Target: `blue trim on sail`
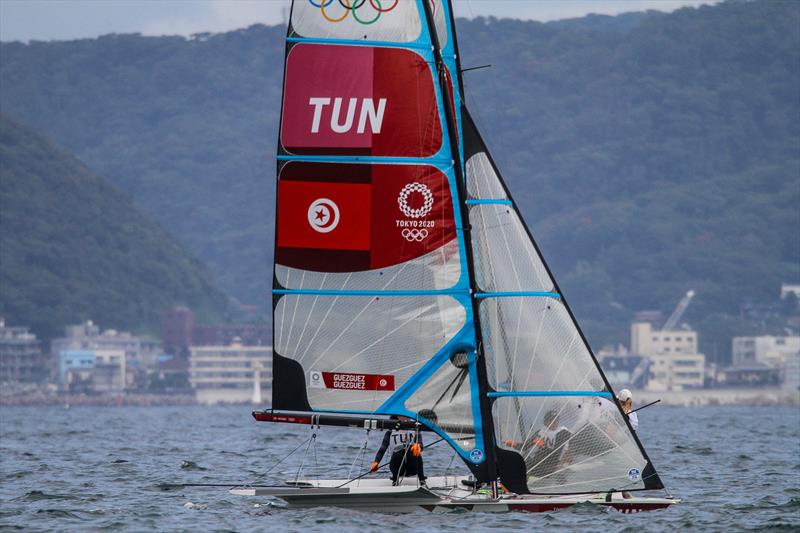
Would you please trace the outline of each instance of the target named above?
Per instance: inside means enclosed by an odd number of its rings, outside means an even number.
[[[313,295],[328,296],[427,296],[468,294],[469,290],[463,289],[420,290],[344,290],[322,289],[273,289],[272,293],[277,294]]]
[[[428,158],[406,157],[366,156],[342,156],[326,155],[322,156],[304,155],[277,155],[276,159],[280,161],[315,162],[346,163],[383,164],[421,164],[452,167],[452,159],[449,157],[434,157]]]
[[[560,299],[562,294],[554,292],[521,291],[512,291],[510,292],[485,292],[477,293],[473,296],[477,299],[488,298],[517,297],[547,297]]]
[[[482,463],[486,457],[486,451],[483,436],[483,428],[480,407],[479,390],[477,384],[474,323],[471,305],[467,294],[462,294],[457,298],[466,310],[465,325],[458,333],[413,375],[388,399],[376,410],[374,414],[392,414],[408,416],[412,418],[417,418],[418,414],[409,410],[405,406],[405,402],[419,390],[444,364],[448,364],[450,356],[457,351],[462,350],[468,351],[471,402],[475,443],[475,448],[470,450],[465,450],[439,426],[428,421],[421,417],[436,433],[447,441],[455,451],[467,461],[476,464]],[[481,451],[481,458],[477,462],[470,457],[476,448]]]
[[[506,392],[488,392],[487,396],[492,398],[501,397],[553,397],[576,396],[585,396],[613,398],[613,395],[609,392],[581,391],[510,391]]]
[[[504,205],[513,205],[511,200],[503,199],[469,199],[465,201],[467,205],[495,204]]]
[[[401,42],[374,40],[342,39],[311,37],[287,37],[285,41],[295,43],[324,44],[349,46],[349,45],[378,47],[399,48],[404,48],[418,50],[431,50],[431,45],[426,43],[421,38],[415,41]]]

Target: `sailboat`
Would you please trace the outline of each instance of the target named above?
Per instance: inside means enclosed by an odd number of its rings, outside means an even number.
[[[277,195],[273,290],[274,347],[272,409],[253,412],[256,421],[357,427],[370,431],[405,429],[434,433],[448,444],[470,471],[468,475],[430,477],[425,485],[407,478],[394,485],[379,474],[341,479],[294,479],[281,486],[234,488],[234,494],[277,497],[296,507],[325,505],[392,511],[466,509],[480,511],[550,511],[586,501],[628,512],[662,509],[678,501],[670,496],[640,496],[641,491],[664,490],[664,485],[622,410],[467,109],[450,0],[294,0],[286,42],[283,96],[277,163]],[[543,455],[536,442],[547,427],[559,432],[559,441]]]

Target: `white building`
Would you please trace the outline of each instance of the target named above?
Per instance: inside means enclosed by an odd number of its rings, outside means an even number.
[[[650,373],[647,389],[652,390],[682,390],[686,388],[698,388],[704,386],[705,368],[705,355],[698,353],[698,339],[697,332],[691,329],[669,330],[655,330],[650,322],[636,322],[631,325],[631,353],[650,358]]]
[[[272,346],[244,346],[235,343],[230,346],[195,346],[190,348],[189,365],[189,382],[195,390],[197,401],[204,404],[229,403],[239,403],[250,402],[254,395],[254,382],[256,374],[260,374],[260,386],[266,398],[270,397],[272,378]]]
[[[650,362],[650,378],[646,389],[654,391],[681,390],[702,387],[704,383],[704,376],[705,358],[703,354],[684,354],[680,355],[670,354],[654,354],[649,356]]]
[[[796,394],[800,393],[800,352],[788,356],[785,362],[782,389],[795,395]]]
[[[788,358],[794,354],[800,352],[800,336],[779,337],[775,336],[759,336],[755,337],[734,337],[732,341],[732,358],[733,366],[744,366],[756,363],[762,363],[774,368],[783,368]]]
[[[14,327],[6,326],[4,318],[0,317],[0,383],[29,382],[42,382],[47,378],[49,373],[48,362],[41,348],[41,343],[27,327]]]
[[[92,383],[94,392],[109,394],[118,394],[123,393],[126,387],[126,353],[122,350],[96,349],[94,352],[94,366],[92,370]]]
[[[691,329],[666,331],[662,330],[654,330],[650,323],[641,322],[631,324],[631,352],[642,355],[663,354],[697,354],[698,346],[697,333]]]

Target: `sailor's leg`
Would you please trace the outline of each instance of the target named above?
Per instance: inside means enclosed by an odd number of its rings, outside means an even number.
[[[400,450],[393,453],[390,460],[390,464],[391,478],[393,484],[397,482],[398,477],[400,474],[401,464],[403,460],[404,453]]]

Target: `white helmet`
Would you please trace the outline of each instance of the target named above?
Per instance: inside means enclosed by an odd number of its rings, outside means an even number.
[[[623,389],[619,391],[617,395],[617,399],[622,402],[626,402],[627,400],[632,399],[632,394],[630,390],[626,389]]]

